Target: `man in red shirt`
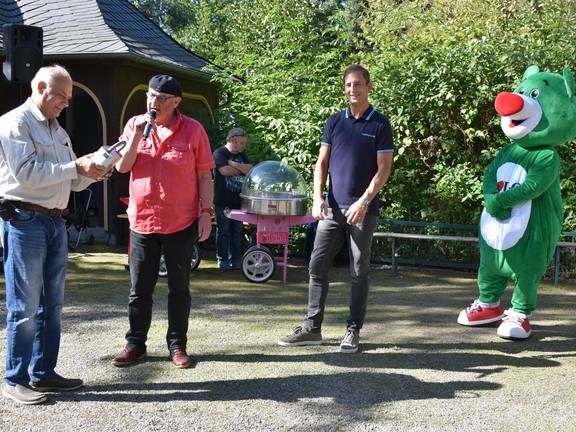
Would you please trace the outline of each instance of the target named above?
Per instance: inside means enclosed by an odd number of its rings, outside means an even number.
[[[189,280],[193,243],[207,239],[211,231],[211,217],[213,213],[213,185],[211,169],[215,167],[208,138],[202,125],[197,121],[181,114],[177,108],[181,100],[181,86],[175,78],[167,75],[156,75],[150,79],[147,95],[147,113],[131,118],[126,125],[120,139],[127,142],[126,151],[115,167],[120,173],[130,172],[128,216],[130,227],[130,265],[131,287],[128,306],[130,328],[126,336],[126,348],[111,360],[114,366],[126,366],[134,363],[146,354],[146,340],[151,321],[154,288],[158,278],[160,255],[164,254],[168,275],[168,329],[166,339],[172,362],[176,367],[185,368],[190,366],[191,362],[186,352],[187,335],[190,306]]]

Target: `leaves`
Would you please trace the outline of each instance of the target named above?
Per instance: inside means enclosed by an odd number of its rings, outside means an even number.
[[[515,88],[527,66],[537,64],[544,70],[560,72],[566,65],[575,69],[576,49],[576,27],[574,2],[549,0],[535,1],[469,0],[354,0],[345,2],[332,0],[133,0],[149,10],[161,3],[170,13],[165,23],[178,41],[227,70],[227,74],[216,74],[221,90],[221,105],[216,113],[217,125],[210,133],[213,145],[221,145],[227,129],[240,125],[250,132],[248,151],[254,161],[269,159],[285,160],[304,175],[311,188],[313,171],[325,123],[329,115],[344,108],[347,104],[342,92],[341,73],[348,63],[360,62],[370,70],[374,87],[371,96],[372,104],[390,118],[394,130],[396,148],[393,176],[385,188],[382,216],[387,218],[420,219],[449,223],[474,223],[482,207],[480,190],[482,173],[499,149],[509,141],[501,131],[493,105],[497,93]],[[562,149],[562,190],[566,200],[566,229],[576,229],[576,153],[570,144]],[[229,80],[230,73],[242,78],[243,82]]]

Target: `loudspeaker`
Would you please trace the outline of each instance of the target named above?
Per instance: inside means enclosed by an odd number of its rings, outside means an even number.
[[[4,48],[6,59],[3,65],[3,71],[6,78],[10,81],[17,83],[29,83],[32,79],[42,64],[43,52],[43,29],[39,27],[17,24],[7,24],[3,26]]]

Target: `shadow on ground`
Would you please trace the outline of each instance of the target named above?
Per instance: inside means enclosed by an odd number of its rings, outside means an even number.
[[[290,402],[306,398],[329,398],[337,403],[353,406],[363,406],[402,400],[445,399],[457,397],[462,392],[466,398],[479,397],[479,392],[498,389],[501,385],[479,381],[453,381],[445,383],[423,382],[411,376],[391,373],[347,372],[328,375],[307,375],[282,378],[266,378],[194,383],[122,383],[91,386],[74,395],[58,395],[58,400],[80,400],[126,402],[164,402],[177,400],[232,401],[263,399],[281,402]],[[356,384],[363,383],[362,387]]]

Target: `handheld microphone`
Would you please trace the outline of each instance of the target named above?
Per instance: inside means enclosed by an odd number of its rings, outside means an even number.
[[[149,114],[149,119],[145,126],[145,128],[143,134],[143,138],[146,139],[148,138],[153,127],[155,119],[156,119],[157,113],[155,110],[151,110]]]

